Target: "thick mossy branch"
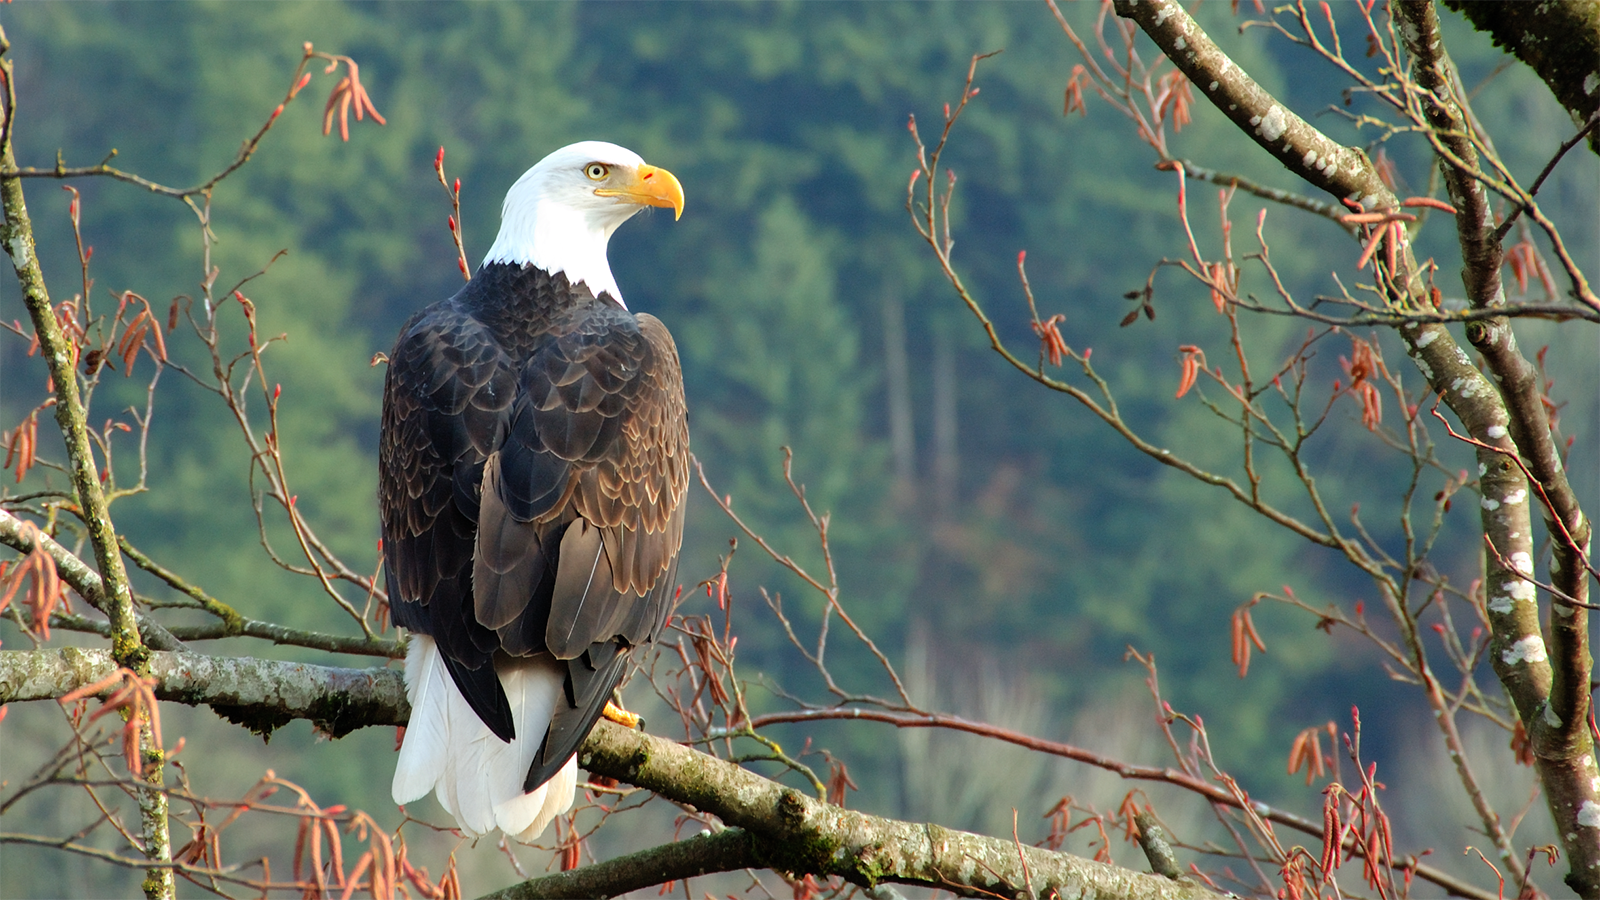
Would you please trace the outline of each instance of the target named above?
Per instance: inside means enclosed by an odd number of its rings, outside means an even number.
[[[762,866],[786,872],[840,877],[866,888],[885,881],[939,888],[965,896],[1123,898],[1217,897],[1203,887],[994,838],[947,829],[931,824],[903,822],[840,808],[678,744],[601,721],[580,750],[579,764],[590,771],[625,781],[708,813],[764,839],[755,846]]]
[[[1580,127],[1600,106],[1600,4],[1590,0],[1542,0],[1538,2],[1482,2],[1478,0],[1444,0],[1445,5],[1463,15],[1477,30],[1490,34],[1496,45],[1508,51],[1535,71]],[[1588,137],[1589,149],[1600,155],[1600,131],[1592,131]]]
[[[219,657],[190,653],[155,652],[150,655],[148,672],[157,679],[157,698],[189,705],[208,705],[225,718],[268,738],[275,729],[299,718],[310,719],[315,726],[336,738],[368,725],[404,725],[410,713],[400,671],[375,668],[349,669],[263,659]],[[57,650],[0,651],[0,703],[57,698],[80,686],[94,683],[115,671],[116,665],[108,651],[66,648]]]
[[[1200,886],[984,836],[868,815],[823,803],[803,793],[677,743],[601,720],[579,751],[580,764],[593,773],[616,778],[713,815],[749,835],[748,842],[725,831],[708,839],[663,847],[508,889],[502,896],[595,896],[622,892],[713,871],[758,867],[798,874],[840,877],[868,888],[883,880],[939,888],[967,896],[1122,898],[1201,898],[1218,896]],[[148,659],[158,698],[193,705],[210,705],[225,717],[265,734],[295,718],[307,718],[334,737],[366,725],[404,725],[409,715],[402,675],[396,668],[344,669],[268,660],[157,652]],[[52,699],[109,675],[116,665],[108,651],[70,649],[0,652],[0,703]]]

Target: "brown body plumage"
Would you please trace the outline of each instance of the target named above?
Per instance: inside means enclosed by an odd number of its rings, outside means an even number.
[[[527,261],[487,262],[455,296],[421,311],[406,324],[391,356],[385,385],[380,452],[380,502],[388,589],[394,622],[427,638],[458,694],[492,735],[461,736],[461,722],[441,712],[415,762],[408,770],[404,749],[395,784],[396,801],[406,802],[434,787],[430,769],[473,740],[490,759],[498,742],[529,741],[527,771],[481,775],[494,781],[481,803],[440,782],[439,799],[470,831],[485,831],[482,808],[539,788],[568,763],[622,676],[630,652],[659,633],[673,597],[688,478],[688,435],[680,365],[672,338],[658,319],[629,311],[617,297]],[[535,674],[560,687],[546,721],[518,721],[523,703],[542,719],[547,701],[523,700],[520,680],[508,703],[512,672]],[[428,663],[410,662],[407,672],[415,708]],[[463,784],[481,777],[475,770],[462,772]]]

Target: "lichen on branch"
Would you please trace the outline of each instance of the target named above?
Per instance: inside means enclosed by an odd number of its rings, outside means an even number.
[[[507,889],[505,897],[610,894],[663,882],[687,867],[709,872],[760,866],[800,875],[837,876],[868,888],[883,881],[926,886],[969,896],[1074,896],[1096,898],[1206,898],[1218,896],[1194,882],[1177,881],[1001,839],[843,809],[683,745],[601,720],[579,751],[579,763],[588,771],[641,787],[711,815],[754,836],[748,843],[731,836],[677,850],[639,853],[636,865],[611,863],[598,874],[566,874],[553,894]],[[148,661],[158,699],[209,706],[253,729],[271,729],[296,718],[307,718],[335,737],[365,725],[403,725],[410,714],[400,671],[386,668],[342,669],[269,660],[155,652]],[[102,650],[65,649],[49,651],[0,651],[0,703],[52,699],[101,679],[116,669],[110,654]],[[639,866],[659,864],[663,858],[680,859],[675,868],[661,869],[659,882]]]

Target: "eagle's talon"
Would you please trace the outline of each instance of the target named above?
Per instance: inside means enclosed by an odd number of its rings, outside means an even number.
[[[641,716],[630,712],[609,701],[602,712],[603,717],[607,719],[630,729],[642,729],[644,720]]]

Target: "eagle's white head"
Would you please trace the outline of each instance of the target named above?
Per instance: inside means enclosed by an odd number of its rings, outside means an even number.
[[[596,297],[604,291],[622,302],[605,254],[608,242],[615,229],[645,206],[671,207],[679,217],[684,204],[681,185],[669,171],[645,163],[636,153],[611,143],[586,140],[555,150],[526,172],[508,191],[503,207],[501,228],[483,263],[531,264],[552,274],[564,271],[570,283],[583,282]]]

